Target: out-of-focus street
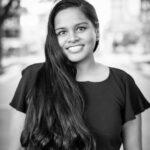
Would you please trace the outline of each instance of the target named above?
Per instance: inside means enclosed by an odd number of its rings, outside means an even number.
[[[32,55],[32,57],[27,57],[21,58],[21,60],[18,59],[19,63],[17,65],[17,61],[14,65],[8,67],[8,71],[5,75],[0,77],[0,150],[17,150],[17,147],[12,148],[14,147],[9,148],[18,135],[16,135],[15,130],[20,122],[20,118],[19,118],[14,122],[16,116],[16,111],[14,110],[8,105],[12,98],[19,81],[21,76],[21,70],[26,67],[26,66],[35,62],[40,62],[41,56],[36,56],[35,59]],[[99,61],[107,65],[120,68],[123,69],[133,76],[137,84],[140,88],[143,93],[148,100],[149,102],[150,100],[150,94],[149,90],[150,84],[150,75],[146,74],[144,74],[140,71],[137,68],[129,58],[127,55],[119,54],[111,54],[107,55],[103,55],[98,57],[99,56],[96,57],[97,61]],[[145,111],[142,115],[143,119],[142,132],[143,130],[143,150],[149,150],[150,144],[149,145],[150,135],[149,129],[150,121],[150,109]]]

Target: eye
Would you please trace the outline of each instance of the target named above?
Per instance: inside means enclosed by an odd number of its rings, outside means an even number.
[[[79,27],[78,26],[76,30],[79,32],[82,32],[86,30],[86,27],[82,26]]]
[[[62,36],[66,35],[67,32],[65,31],[60,31],[55,34],[58,36]]]

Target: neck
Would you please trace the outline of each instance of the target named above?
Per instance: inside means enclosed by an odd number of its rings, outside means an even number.
[[[80,62],[79,61],[76,65],[77,71],[77,78],[81,75],[86,75],[86,74],[91,72],[95,69],[96,65],[96,62],[93,55],[90,57],[90,58]]]

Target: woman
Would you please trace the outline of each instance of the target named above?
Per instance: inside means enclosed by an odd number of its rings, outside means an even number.
[[[50,14],[48,25],[48,32],[45,47],[45,57],[46,59],[44,63],[34,64],[28,67],[23,71],[23,75],[15,94],[15,95],[10,105],[20,111],[26,113],[26,118],[24,128],[21,137],[21,144],[29,150],[111,150],[119,150],[122,142],[125,150],[141,150],[141,117],[140,113],[150,106],[136,85],[132,77],[124,71],[97,63],[94,58],[93,53],[97,48],[99,41],[99,22],[95,10],[91,4],[83,0],[61,0],[55,5]]]

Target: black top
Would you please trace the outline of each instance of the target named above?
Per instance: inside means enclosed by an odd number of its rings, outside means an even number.
[[[110,67],[110,71],[109,76],[106,80],[99,82],[92,82],[88,81],[82,82],[78,82],[80,88],[82,93],[85,100],[85,108],[84,117],[86,124],[89,128],[95,137],[97,146],[97,150],[119,150],[122,142],[122,125],[126,122],[130,120],[135,119],[135,115],[136,115],[142,112],[146,109],[150,107],[150,105],[141,92],[135,83],[132,77],[128,74],[122,70]],[[28,107],[27,99],[26,98],[30,90],[34,84],[37,74],[41,67],[42,67],[43,63],[35,64],[28,67],[22,72],[22,77],[19,84],[14,96],[10,104],[11,106],[20,111],[25,113]]]

